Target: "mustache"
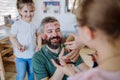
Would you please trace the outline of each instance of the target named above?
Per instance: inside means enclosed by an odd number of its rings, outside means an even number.
[[[60,37],[58,36],[54,36],[56,37],[52,37],[48,40],[56,39],[60,39]]]

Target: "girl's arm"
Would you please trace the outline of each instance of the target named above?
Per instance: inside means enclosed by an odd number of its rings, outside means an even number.
[[[25,51],[25,47],[19,43],[16,37],[16,35],[10,34],[9,38],[13,46],[18,48],[20,50],[18,51],[24,52]]]
[[[42,33],[37,33],[37,41],[36,39],[37,43],[37,47],[36,51],[40,50],[42,46],[42,41],[43,37]]]

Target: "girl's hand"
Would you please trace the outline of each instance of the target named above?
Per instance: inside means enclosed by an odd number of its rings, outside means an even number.
[[[69,49],[69,54],[68,54],[64,56],[63,57],[63,58],[73,60],[71,61],[76,62],[78,59],[80,55],[79,53],[81,48],[85,47],[84,46],[78,38],[77,36],[71,33],[70,36],[74,37],[74,41],[69,41],[65,42],[66,48],[65,46],[65,50],[67,48],[68,51]]]
[[[36,51],[39,51],[41,48],[43,43],[42,40],[44,40],[44,37],[43,33],[40,33],[37,38],[37,46]]]
[[[40,50],[42,48],[37,46],[35,50],[36,52]]]
[[[24,52],[26,50],[25,47],[25,46],[20,45],[19,44],[18,49],[20,52]]]
[[[64,43],[66,46],[65,48],[72,50],[79,49],[84,47],[84,45],[75,34],[72,33],[68,36],[71,36],[73,38],[74,36],[74,40],[72,41],[65,40],[67,41]]]

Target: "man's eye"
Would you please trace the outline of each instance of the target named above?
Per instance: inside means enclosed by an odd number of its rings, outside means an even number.
[[[56,29],[56,32],[60,32],[60,29]]]
[[[50,30],[48,30],[47,33],[52,33],[52,31]]]

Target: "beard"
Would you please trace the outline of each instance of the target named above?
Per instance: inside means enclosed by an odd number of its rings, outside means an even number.
[[[46,39],[45,38],[45,42],[48,46],[49,47],[52,49],[56,49],[59,48],[62,42],[62,38],[61,38],[58,36],[50,38],[48,40]],[[57,39],[59,41],[56,42],[52,42],[53,39]]]

